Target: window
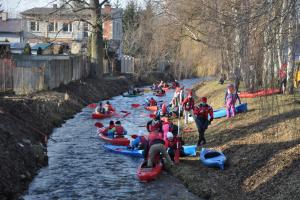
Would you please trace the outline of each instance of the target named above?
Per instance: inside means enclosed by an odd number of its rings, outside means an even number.
[[[48,31],[50,32],[54,31],[54,22],[50,22],[48,25]]]
[[[30,22],[30,30],[33,31],[39,31],[39,22]]]
[[[72,32],[72,23],[71,22],[69,23],[63,23],[62,31],[63,30],[65,32]]]
[[[57,22],[50,22],[48,25],[48,30],[49,32],[58,31],[58,26]]]

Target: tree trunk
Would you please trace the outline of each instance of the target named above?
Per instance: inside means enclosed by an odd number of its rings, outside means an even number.
[[[295,31],[296,25],[295,12],[295,8],[291,8],[293,9],[289,15],[288,40],[288,56],[287,75],[287,89],[290,94],[292,94],[294,90],[293,79],[294,75],[295,63]]]
[[[91,21],[93,25],[93,27],[91,39],[91,74],[89,74],[93,77],[97,77],[98,78],[102,77],[103,73],[103,37],[102,24],[101,9],[101,5],[99,4],[99,0],[90,0],[91,14]]]

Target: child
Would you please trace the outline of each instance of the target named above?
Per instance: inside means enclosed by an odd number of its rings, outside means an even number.
[[[184,112],[184,120],[185,124],[188,124],[188,121],[189,115],[192,115],[192,111],[194,107],[194,98],[192,96],[192,92],[190,92],[187,98],[184,99],[182,103],[183,108]]]
[[[227,87],[227,90],[225,94],[225,102],[227,118],[234,117],[235,115],[235,105],[237,99],[239,102],[240,105],[241,103],[241,101],[235,89],[233,84],[229,84]]]

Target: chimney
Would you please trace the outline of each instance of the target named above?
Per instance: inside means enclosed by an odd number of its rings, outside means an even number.
[[[7,21],[8,19],[8,13],[6,12],[2,12],[1,15],[2,21]]]
[[[57,9],[57,4],[53,4],[53,8],[56,9]]]
[[[104,13],[102,14],[110,14],[112,9],[111,6],[111,4],[107,2],[106,4],[105,2],[104,9]]]

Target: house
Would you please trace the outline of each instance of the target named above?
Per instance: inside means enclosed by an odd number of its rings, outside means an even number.
[[[0,20],[0,41],[13,42],[23,42],[23,30],[22,20],[20,19],[14,19],[8,18],[8,13],[6,12],[2,12],[0,15],[1,19]]]
[[[27,42],[31,43],[46,42],[60,42],[67,43],[71,48],[71,52],[75,54],[80,52],[82,49],[87,47],[88,37],[90,34],[92,29],[88,22],[91,18],[87,9],[80,9],[76,12],[70,8],[60,7],[59,9],[55,3],[52,8],[45,7],[39,8],[37,7],[21,12],[22,18],[25,24],[24,31],[27,35],[31,34],[31,37],[25,38]],[[122,14],[123,10],[118,8],[111,8],[110,4],[106,4],[102,10],[104,20],[103,24],[104,40],[115,40],[122,41]],[[118,54],[122,53],[120,44],[117,52]]]
[[[32,54],[37,55],[39,54],[38,51],[42,51],[40,53],[40,55],[52,55],[53,53],[53,44],[51,43],[38,43],[34,45],[31,48],[31,52]]]

